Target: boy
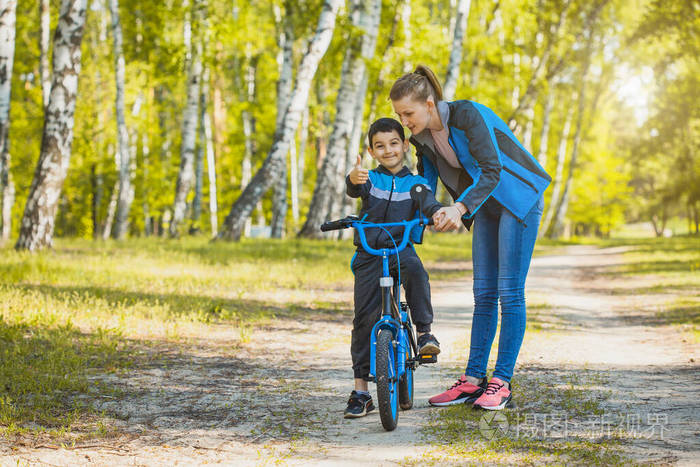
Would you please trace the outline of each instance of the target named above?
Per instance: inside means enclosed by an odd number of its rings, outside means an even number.
[[[422,177],[414,175],[403,165],[404,154],[408,149],[409,142],[405,140],[403,128],[399,122],[390,118],[381,118],[372,124],[368,133],[368,151],[379,164],[377,168],[370,171],[361,167],[361,156],[357,156],[357,163],[346,179],[347,193],[351,198],[362,198],[361,218],[366,215],[365,220],[377,223],[414,219],[418,206],[410,197],[410,189],[417,184],[423,184],[427,189],[427,181]],[[355,276],[354,295],[355,310],[351,346],[355,386],[344,412],[345,419],[361,417],[374,409],[367,382],[370,364],[370,333],[381,312],[381,297],[378,285],[381,274],[381,259],[362,250],[359,234],[355,232],[354,242],[357,250],[351,262],[351,268]],[[428,276],[412,245],[399,252],[401,271],[401,277],[412,318],[418,333],[418,346],[420,354],[439,354],[439,342],[429,333],[433,317]],[[385,230],[377,228],[372,228],[365,231],[368,244],[374,248],[392,248],[394,244]],[[423,207],[423,215],[430,217],[441,207],[428,187],[428,195]],[[386,228],[397,243],[403,236],[403,226]],[[418,226],[411,234],[412,243],[421,243],[423,228]],[[392,275],[397,272],[396,254],[389,258]]]

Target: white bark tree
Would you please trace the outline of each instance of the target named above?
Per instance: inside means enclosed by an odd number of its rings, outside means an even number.
[[[454,31],[444,87],[443,92],[445,100],[449,101],[453,100],[457,86],[457,80],[460,75],[460,66],[462,62],[463,49],[471,3],[471,0],[458,0],[457,6],[454,17],[455,21]]]
[[[187,198],[194,185],[194,169],[195,149],[198,115],[202,69],[202,41],[191,37],[192,25],[188,15],[186,15],[185,30],[185,41],[191,41],[188,53],[187,76],[187,97],[182,126],[181,158],[175,192],[172,217],[169,227],[169,237],[179,237],[179,227],[185,217],[187,205]],[[195,23],[198,23],[206,6],[206,0],[194,0],[193,10]],[[189,8],[189,0],[184,0],[185,7]]]
[[[292,199],[292,209],[294,220],[294,226],[298,225],[300,213],[299,198],[300,191],[303,190],[304,184],[304,176],[306,165],[306,150],[308,141],[309,123],[309,110],[308,106],[303,110],[301,124],[299,130],[299,148],[297,152],[297,173],[296,184],[298,188],[291,193]]]
[[[202,206],[204,179],[204,162],[206,155],[208,142],[206,139],[206,135],[204,123],[207,115],[207,102],[209,90],[209,68],[205,67],[203,72],[200,92],[198,138],[199,142],[195,162],[195,182],[194,197],[192,203],[192,223],[188,232],[192,235],[201,231],[200,223],[202,212]]]
[[[0,201],[0,223],[2,227],[0,234],[0,244],[4,244],[9,238],[11,231],[11,210],[14,203],[14,184],[10,175],[10,164],[9,131],[10,121],[9,117],[11,98],[11,86],[14,58],[16,29],[16,0],[0,0]]]
[[[527,113],[534,105],[538,91],[537,84],[545,70],[547,69],[548,63],[555,46],[560,39],[560,31],[562,31],[568,11],[572,3],[572,0],[566,0],[561,7],[558,18],[556,23],[550,26],[550,29],[545,47],[540,54],[533,55],[533,61],[535,68],[531,75],[524,92],[517,97],[514,103],[514,109],[508,120],[509,125],[513,128],[517,127],[517,117],[523,112]]]
[[[40,155],[25,208],[16,249],[35,250],[52,246],[56,208],[69,165],[72,145],[75,106],[81,63],[81,45],[86,14],[87,0],[63,0],[61,7],[53,43],[53,74],[50,97],[45,119]]]
[[[345,195],[344,174],[350,170],[354,164],[358,152],[362,155],[363,151],[361,140],[364,129],[364,118],[365,96],[367,91],[369,76],[368,70],[365,69],[355,102],[354,116],[345,161],[342,165],[343,170],[339,172],[337,191],[338,195],[331,199],[331,208],[329,211],[329,217],[337,217],[342,216],[349,211],[355,203],[355,200]],[[338,231],[340,238],[351,236],[353,233],[351,229]],[[333,209],[337,205],[340,209]]]
[[[134,189],[132,185],[131,162],[129,143],[129,136],[125,119],[125,104],[124,100],[125,86],[125,61],[123,51],[123,39],[118,0],[109,0],[109,5],[112,21],[112,33],[116,91],[115,108],[117,131],[117,154],[119,177],[119,185],[115,221],[112,234],[115,239],[122,239],[127,235],[129,213],[134,197]]]
[[[300,63],[294,90],[283,120],[283,126],[276,130],[273,144],[264,163],[238,199],[233,205],[225,221],[224,227],[217,238],[233,240],[239,240],[246,220],[250,215],[255,205],[278,179],[287,154],[307,102],[311,84],[320,60],[325,53],[330,43],[334,31],[337,12],[342,4],[342,0],[325,0],[321,10],[315,35],[309,43],[308,49]]]
[[[208,176],[209,188],[209,209],[211,229],[211,234],[214,238],[218,233],[218,211],[217,190],[216,167],[214,144],[212,133],[211,119],[206,109],[206,101],[203,99],[202,106],[203,111],[200,114],[201,121],[200,121],[206,154]]]
[[[554,90],[553,88],[548,92],[544,109],[539,148],[538,147],[537,159],[542,167],[546,167],[547,162],[548,140],[550,127],[551,115],[554,103]]]
[[[358,152],[362,154],[364,144],[361,140],[365,129],[364,111],[369,79],[369,70],[365,68],[357,94],[351,131],[343,170],[338,172],[338,185],[336,189],[337,196],[332,199],[331,209],[329,211],[329,217],[339,217],[351,210],[356,201],[345,195],[344,177],[354,164]],[[366,58],[366,62],[371,62],[375,54],[377,39],[377,34],[381,17],[381,2],[376,2],[372,5],[375,10],[368,15],[370,22],[367,22],[368,40],[364,42],[362,55]],[[348,238],[353,234],[350,229],[339,231],[339,238]]]
[[[284,112],[289,103],[293,85],[293,52],[294,34],[292,18],[292,12],[289,2],[285,2],[284,20],[282,20],[282,11],[277,7],[275,11],[276,21],[279,30],[278,39],[279,53],[277,57],[280,75],[277,85],[277,114],[276,127],[281,127]],[[272,208],[273,212],[271,224],[271,238],[283,238],[288,207],[287,198],[288,177],[287,164],[285,163],[277,183],[274,189],[273,204]],[[290,156],[296,156],[292,153],[296,145],[293,139],[290,145]]]
[[[559,203],[562,183],[563,183],[563,174],[565,163],[571,123],[573,112],[573,108],[569,107],[561,135],[557,155],[557,163],[553,180],[552,193],[545,217],[541,225],[538,236],[546,236]]]
[[[501,11],[500,12],[501,0],[494,0],[490,15],[487,21],[487,17],[483,17],[481,23],[486,36],[491,37],[494,33],[497,27],[502,26]],[[471,65],[470,80],[470,87],[473,91],[477,87],[479,82],[482,63],[482,55],[481,51],[477,49],[474,52]]]
[[[42,89],[42,102],[44,110],[47,108],[50,94],[51,80],[48,55],[50,42],[50,0],[40,0],[40,49],[39,72]]]
[[[247,107],[242,112],[242,117],[244,140],[244,155],[242,163],[241,186],[241,190],[245,190],[252,178],[252,161],[256,151],[256,145],[253,136],[255,132],[256,120]],[[238,80],[238,88],[242,90],[241,100],[246,101],[250,107],[255,103],[256,89],[256,83],[255,81],[258,57],[251,57],[249,49],[246,53],[246,62],[244,74],[244,84],[241,84],[237,74],[235,78]],[[247,237],[251,235],[252,220],[249,216],[244,222],[243,235]],[[261,200],[256,203],[256,209],[259,213],[262,211]]]
[[[412,40],[411,17],[412,7],[411,0],[405,0],[402,11],[402,19],[404,38],[404,46],[405,50],[412,50]],[[404,73],[412,72],[412,63],[407,59],[408,54],[406,54],[404,60],[402,68]]]
[[[384,83],[388,72],[392,64],[387,60],[383,60],[378,75],[376,83],[373,88],[369,106],[369,115],[367,121],[371,123],[375,120],[376,116],[377,99],[380,93],[384,91]],[[401,21],[403,12],[410,8],[410,0],[403,0],[401,5],[395,13],[385,47],[380,57],[387,57],[394,46],[396,41],[396,34],[399,22]]]
[[[320,231],[319,227],[323,221],[338,214],[337,206],[342,204],[344,185],[343,179],[349,143],[356,111],[355,104],[357,99],[365,99],[359,93],[366,68],[366,61],[374,52],[379,19],[381,12],[381,2],[377,0],[355,0],[352,5],[351,17],[355,32],[350,36],[341,72],[341,80],[336,103],[336,113],[334,126],[329,141],[327,153],[317,177],[315,188],[305,223],[298,235],[305,237],[318,238],[328,236]]]
[[[561,201],[555,213],[553,223],[549,234],[551,238],[558,238],[564,234],[565,222],[573,186],[574,175],[578,166],[578,157],[581,151],[580,147],[590,123],[584,121],[587,103],[586,96],[591,62],[594,52],[594,41],[601,42],[595,45],[599,46],[606,38],[595,39],[595,22],[589,21],[585,30],[585,46],[583,59],[579,97],[577,122],[568,174]],[[612,67],[603,67],[602,74],[596,78],[597,84],[594,88],[589,104],[589,115],[595,115],[596,108],[604,86],[612,73]]]

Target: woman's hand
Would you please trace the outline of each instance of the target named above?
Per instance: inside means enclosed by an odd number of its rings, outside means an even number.
[[[362,185],[366,183],[369,177],[368,173],[368,169],[362,168],[362,156],[358,155],[356,160],[356,164],[353,168],[349,175],[350,182],[354,185]]]
[[[466,207],[461,203],[458,202],[451,206],[442,207],[433,214],[434,227],[437,231],[441,232],[455,230],[461,225],[461,218],[467,211]]]

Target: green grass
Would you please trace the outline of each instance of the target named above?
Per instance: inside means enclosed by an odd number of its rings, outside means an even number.
[[[92,409],[92,403],[102,397],[118,397],[111,389],[95,381],[92,375],[120,371],[147,363],[157,353],[147,350],[164,340],[181,344],[185,338],[205,336],[212,325],[220,323],[233,329],[240,345],[249,342],[254,327],[266,324],[274,318],[318,315],[329,316],[350,312],[351,304],[328,300],[327,291],[335,289],[351,290],[353,278],[348,266],[354,250],[351,241],[267,240],[244,240],[238,243],[210,242],[202,238],[185,238],[177,241],[158,239],[132,239],[127,242],[57,239],[53,250],[36,253],[16,252],[9,247],[0,248],[0,353],[3,363],[0,369],[0,435],[45,434],[53,438],[75,441],[75,437],[65,437],[68,432],[83,432],[82,436],[97,436],[104,431],[103,416]],[[425,262],[439,263],[448,260],[470,260],[470,236],[429,234],[419,251]]]
[[[238,243],[210,242],[202,238],[186,238],[175,241],[160,239],[132,239],[127,242],[57,239],[54,250],[31,254],[0,247],[0,353],[3,363],[0,373],[0,436],[43,433],[62,440],[69,431],[87,436],[104,436],[105,415],[95,412],[92,403],[103,397],[121,397],[92,377],[152,363],[163,340],[174,346],[208,335],[214,325],[224,325],[235,337],[232,347],[250,342],[253,330],[277,318],[349,318],[352,304],[339,300],[333,291],[351,292],[353,277],[348,266],[354,250],[351,241],[268,240],[248,239]],[[693,238],[595,241],[602,246],[632,245],[629,262],[610,274],[653,277],[653,287],[668,287],[673,293],[684,292],[669,300],[668,309],[661,312],[669,323],[698,328],[698,267],[700,263],[698,239]],[[417,250],[434,280],[470,279],[471,238],[469,234],[438,234],[428,232]],[[531,305],[531,330],[551,331],[559,323],[549,321],[547,305]],[[570,242],[540,242],[535,254],[552,252]]]
[[[624,256],[626,262],[606,273],[611,276],[620,276],[633,280],[638,280],[645,285],[631,289],[620,289],[612,291],[619,294],[650,295],[667,295],[668,299],[660,307],[660,311],[646,312],[644,322],[651,325],[676,325],[689,334],[694,341],[700,342],[700,238],[689,236],[688,237],[656,238],[615,241],[627,245],[629,249]]]
[[[0,434],[7,435],[20,434],[30,429],[38,433],[46,433],[54,437],[62,438],[67,428],[80,423],[84,437],[100,431],[99,416],[90,406],[91,400],[118,396],[115,389],[89,379],[97,370],[103,373],[113,372],[130,367],[132,362],[126,351],[128,347],[120,333],[99,327],[92,332],[83,332],[55,313],[38,309],[34,314],[19,314],[0,317],[0,359],[3,363],[0,367]]]
[[[622,415],[606,412],[605,402],[612,394],[603,388],[608,378],[605,373],[587,370],[554,375],[539,376],[539,369],[522,369],[513,384],[513,389],[517,395],[518,407],[501,412],[507,422],[500,431],[482,431],[484,424],[495,413],[475,410],[468,406],[461,405],[431,410],[428,422],[422,429],[424,439],[435,447],[418,457],[407,460],[404,465],[452,465],[503,464],[531,465],[538,464],[571,465],[621,465],[631,462],[620,451],[620,444],[625,437],[631,435],[617,424],[610,431],[598,429],[597,420],[620,420]],[[537,392],[527,389],[537,387]]]

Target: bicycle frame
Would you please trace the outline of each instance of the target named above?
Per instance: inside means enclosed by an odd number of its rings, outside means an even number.
[[[400,292],[400,282],[395,282],[389,271],[389,259],[390,255],[396,255],[408,245],[411,229],[421,223],[428,223],[425,218],[419,217],[414,220],[391,223],[373,224],[360,221],[352,222],[351,226],[358,231],[362,246],[368,253],[382,257],[382,274],[379,285],[382,290],[382,316],[372,328],[370,340],[370,377],[376,377],[376,344],[379,331],[383,329],[390,330],[393,336],[393,341],[396,348],[397,366],[395,375],[390,375],[393,381],[397,380],[403,376],[406,371],[406,357],[410,352],[410,346],[414,345],[414,341],[408,313],[401,307]],[[403,237],[400,243],[393,248],[374,249],[367,244],[366,236],[364,230],[368,228],[381,228],[393,226],[404,226]],[[398,313],[392,313],[393,308]],[[413,348],[415,355],[417,349]],[[392,288],[394,293],[392,298]]]

